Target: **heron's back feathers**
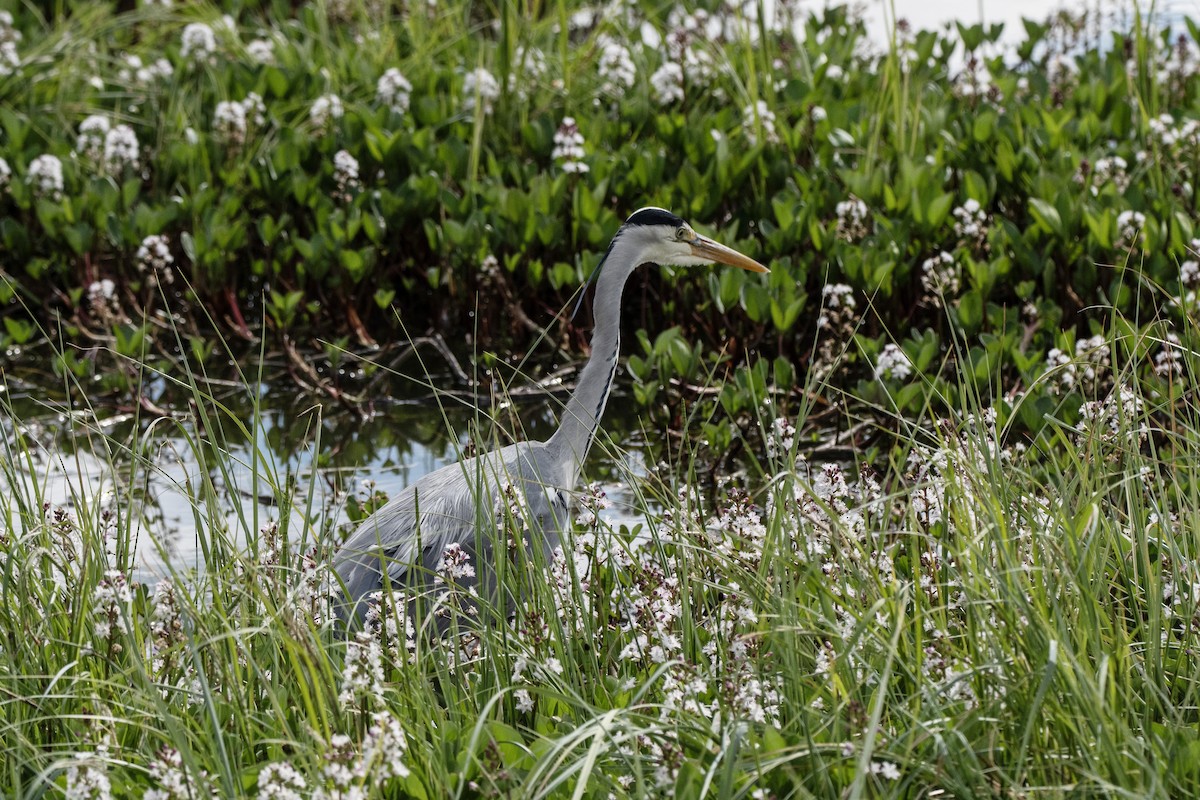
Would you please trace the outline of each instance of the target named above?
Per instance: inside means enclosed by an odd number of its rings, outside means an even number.
[[[416,591],[429,584],[446,548],[455,543],[476,557],[481,547],[486,553],[514,499],[522,500],[530,537],[538,536],[547,554],[558,544],[561,526],[565,524],[566,496],[562,489],[547,482],[552,475],[544,444],[535,442],[517,444],[440,468],[415,482],[360,524],[335,555],[335,568],[345,587],[347,605],[362,614],[368,596],[382,589],[385,577],[395,587]],[[477,571],[487,566],[476,563]]]

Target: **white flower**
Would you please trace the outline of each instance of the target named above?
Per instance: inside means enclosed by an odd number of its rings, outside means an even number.
[[[936,305],[941,307],[943,297],[952,297],[958,294],[960,286],[960,271],[952,253],[945,251],[941,251],[935,256],[924,261],[922,265],[921,282],[929,298]]]
[[[267,65],[275,63],[274,43],[271,39],[259,38],[251,41],[246,48],[247,54],[254,63]]]
[[[1118,246],[1125,247],[1131,247],[1135,245],[1146,223],[1146,215],[1136,211],[1128,210],[1120,213],[1117,218],[1118,236]]]
[[[105,138],[109,131],[111,126],[107,117],[103,115],[93,114],[84,119],[80,125],[79,132],[76,142],[76,151],[82,157],[94,162],[99,163],[104,152]]]
[[[886,761],[872,761],[870,768],[872,774],[878,775],[886,780],[895,781],[899,780],[901,776],[900,770],[894,763]]]
[[[172,747],[163,747],[148,768],[150,779],[156,784],[156,788],[146,790],[141,800],[190,800],[203,794],[200,787],[192,782],[184,768],[181,753]]]
[[[110,800],[112,796],[112,788],[103,762],[90,753],[75,753],[75,762],[66,769],[66,783],[65,796],[67,800]]]
[[[212,129],[215,136],[226,144],[235,147],[242,145],[246,139],[251,126],[263,126],[266,121],[266,109],[263,100],[257,93],[251,92],[243,101],[222,101],[217,104],[214,112]],[[195,144],[193,130],[188,136],[189,143]]]
[[[152,235],[145,238],[135,254],[139,270],[150,272],[168,269],[173,262],[173,257],[170,252],[168,238],[164,235]]]
[[[956,234],[962,239],[978,245],[983,243],[988,234],[987,215],[977,200],[970,198],[961,205],[953,210],[952,215],[955,220],[954,227]]]
[[[436,566],[435,570],[442,579],[447,582],[455,582],[476,577],[476,573],[470,562],[470,553],[456,543],[450,543],[444,550]]]
[[[901,348],[894,343],[886,344],[878,357],[874,371],[876,380],[895,379],[893,380],[905,380],[911,373],[911,362]]]
[[[810,116],[813,122],[817,123],[825,121],[827,118],[827,112],[824,107],[817,105],[810,108]]]
[[[13,74],[20,67],[20,58],[14,41],[0,41],[0,78]]]
[[[650,81],[653,89],[656,102],[663,107],[684,100],[684,77],[682,68],[677,62],[667,61],[652,74]]]
[[[555,146],[552,152],[552,158],[561,162],[561,166],[564,171],[570,173],[585,173],[590,169],[582,160],[586,154],[583,147],[584,139],[573,117],[564,117],[554,136],[554,142]]]
[[[30,163],[26,180],[33,186],[34,192],[38,197],[47,197],[58,200],[61,195],[64,185],[62,162],[57,156],[45,154],[36,158]]]
[[[854,312],[856,305],[853,288],[845,284],[828,284],[822,288],[822,310],[817,322],[818,327],[828,329],[838,329],[854,320]]]
[[[791,451],[795,441],[795,428],[792,422],[785,417],[779,417],[774,420],[766,438],[766,447],[768,455],[772,457],[783,456]]]
[[[174,73],[174,69],[171,63],[165,58],[159,58],[149,65],[145,65],[140,57],[136,55],[128,54],[123,57],[125,65],[118,71],[117,76],[119,82],[127,84],[134,83],[140,85],[145,85],[159,79],[169,79]]]
[[[11,13],[4,10],[0,10],[0,42],[17,42],[21,40],[22,34],[14,28],[14,19]]]
[[[409,110],[412,85],[398,69],[393,67],[386,70],[377,81],[376,92],[377,99],[380,104],[390,107],[394,113],[403,114]]]
[[[1117,156],[1112,156],[1098,159],[1092,168],[1093,180],[1092,192],[1096,195],[1099,186],[1112,182],[1120,193],[1127,189],[1131,179],[1127,173],[1128,165],[1124,158]]]
[[[5,188],[9,183],[11,179],[11,169],[5,159],[0,158],[0,189]]]
[[[625,90],[633,86],[636,76],[636,71],[629,50],[617,40],[603,34],[597,41],[600,52],[597,70],[603,82],[601,92],[608,95],[619,95]]]
[[[836,207],[837,220],[837,234],[839,238],[849,242],[855,242],[866,236],[868,232],[867,222],[869,218],[869,210],[866,204],[860,199],[852,195],[849,199],[839,202]]]
[[[333,159],[334,167],[334,177],[338,187],[338,192],[345,201],[350,199],[349,192],[359,186],[359,162],[345,149],[336,152]]]
[[[183,31],[181,41],[181,55],[186,59],[190,59],[195,64],[212,59],[216,51],[216,39],[212,28],[205,24],[199,22],[188,24]]]
[[[549,70],[544,53],[539,48],[519,45],[514,52],[509,77],[509,90],[519,97],[525,100],[529,95],[528,87],[538,87],[545,83],[545,79]],[[559,79],[551,84],[561,89],[562,83]]]
[[[349,705],[360,699],[378,699],[383,693],[382,649],[379,641],[366,631],[359,631],[353,641],[347,643],[343,672],[342,686],[338,698],[343,705]]]
[[[242,102],[242,104],[247,122],[255,126],[261,126],[265,124],[266,120],[266,108],[261,96],[254,92],[250,92]]]
[[[325,128],[333,121],[341,118],[344,114],[344,107],[340,98],[334,94],[329,94],[316,98],[310,110],[310,120],[316,128]]]
[[[752,147],[758,144],[758,132],[760,128],[766,142],[770,144],[778,143],[779,138],[775,128],[776,115],[771,111],[765,101],[760,100],[744,108],[743,114],[743,129]]]
[[[242,103],[231,101],[220,101],[214,110],[212,129],[215,136],[226,143],[232,145],[240,145],[245,141],[247,130],[246,109]]]
[[[290,764],[286,762],[277,762],[266,765],[259,773],[257,782],[258,786],[258,800],[305,800],[308,796],[307,783],[302,775]]]
[[[135,169],[139,166],[139,144],[135,133],[129,125],[121,124],[108,131],[105,137],[103,153],[104,169],[111,174],[118,174],[127,167]]]
[[[466,74],[463,86],[464,102],[463,107],[465,112],[470,113],[475,111],[477,102],[485,115],[489,115],[493,112],[495,101],[499,98],[500,92],[499,84],[494,76],[487,70],[481,67]]]
[[[411,772],[402,761],[407,748],[406,736],[398,720],[387,712],[377,712],[371,715],[372,723],[362,744],[361,751],[363,760],[369,764],[374,764],[373,777],[379,781],[385,781],[394,778],[407,778]]]
[[[514,693],[514,698],[516,703],[516,707],[519,712],[526,713],[530,712],[534,709],[534,704],[528,690],[523,689],[517,689]]]

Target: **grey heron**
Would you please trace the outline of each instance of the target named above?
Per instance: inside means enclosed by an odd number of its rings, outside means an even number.
[[[568,507],[609,396],[618,365],[621,297],[628,277],[639,265],[650,263],[684,266],[720,263],[759,273],[770,271],[757,261],[699,234],[681,218],[661,208],[647,207],[634,212],[616,233],[602,262],[594,299],[594,324],[590,356],[566,405],[557,431],[545,442],[521,442],[451,464],[423,476],[361,523],[334,555],[334,565],[345,591],[345,610],[361,618],[370,594],[383,590],[386,580],[398,591],[415,591],[429,581],[448,547],[456,545],[470,555],[477,579],[488,585],[495,578],[491,543],[496,537],[482,528],[498,526],[497,511],[518,495],[527,529],[526,547],[542,547],[542,555],[549,558],[569,522]]]

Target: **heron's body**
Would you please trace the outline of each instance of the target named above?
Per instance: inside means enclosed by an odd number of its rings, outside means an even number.
[[[491,542],[515,493],[520,493],[528,543],[540,547],[544,556],[551,555],[568,523],[569,501],[604,410],[618,365],[621,295],[628,276],[642,263],[690,265],[720,262],[759,272],[768,271],[758,263],[695,233],[684,221],[662,209],[646,208],[634,213],[616,234],[602,265],[594,302],[595,322],[591,353],[563,415],[560,427],[548,441],[519,443],[438,469],[417,481],[362,523],[335,555],[335,568],[345,587],[347,603],[361,615],[367,597],[383,588],[385,580],[399,588],[417,591],[429,581],[448,546],[457,545],[469,553],[480,581],[491,584]]]

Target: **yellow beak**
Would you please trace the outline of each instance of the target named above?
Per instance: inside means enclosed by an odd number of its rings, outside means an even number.
[[[732,249],[701,235],[697,234],[690,242],[693,255],[715,262],[740,268],[751,272],[762,273],[771,272],[768,268],[756,261]]]

